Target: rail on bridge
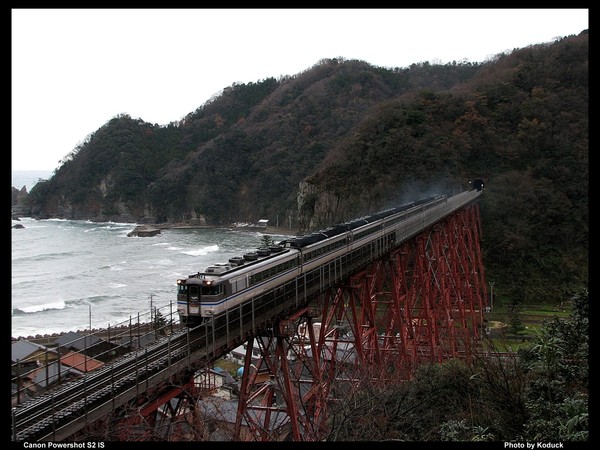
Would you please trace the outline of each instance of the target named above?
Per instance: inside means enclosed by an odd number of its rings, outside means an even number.
[[[253,441],[320,441],[328,434],[328,420],[335,405],[365,384],[398,382],[412,378],[420,364],[455,358],[472,359],[482,338],[483,313],[487,296],[480,244],[481,224],[476,196],[462,198],[460,194],[448,200],[447,211],[421,229],[406,234],[396,247],[331,287],[327,287],[310,301],[279,317],[270,327],[241,331],[238,337],[223,343],[195,344],[193,354],[189,330],[175,332],[168,345],[168,367],[152,369],[160,360],[146,365],[155,376],[154,384],[149,383],[152,373],[143,384],[135,368],[135,383],[123,388],[131,401],[105,406],[106,413],[93,421],[86,421],[70,434],[63,426],[62,439],[85,440],[90,436],[107,440],[209,440],[214,433],[219,433],[222,440]],[[215,384],[196,382],[199,369],[207,378],[211,363],[244,341],[248,342],[238,398],[227,399],[207,395],[215,392]],[[49,433],[42,440],[59,440],[56,434]],[[132,368],[123,368],[123,374],[132,375]]]

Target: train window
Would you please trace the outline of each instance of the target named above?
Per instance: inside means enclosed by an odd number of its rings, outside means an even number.
[[[203,296],[208,296],[221,294],[222,292],[222,285],[211,285],[207,286],[202,286],[201,292]]]
[[[199,296],[199,291],[197,286],[189,286],[189,298],[197,300]]]
[[[237,280],[234,287],[233,288],[233,293],[237,292],[246,288],[246,280],[242,279],[238,280]]]

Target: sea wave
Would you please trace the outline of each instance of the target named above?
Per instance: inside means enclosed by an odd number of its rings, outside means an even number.
[[[194,256],[203,256],[208,254],[209,253],[216,252],[220,249],[218,245],[208,245],[210,246],[203,247],[197,250],[184,251],[183,253],[187,255]]]
[[[17,257],[13,258],[13,262],[19,262],[23,260],[30,259],[35,259],[36,261],[53,260],[59,259],[61,260],[68,257],[79,255],[83,252],[79,251],[75,252],[68,252],[48,253],[34,256],[20,257],[22,258]]]
[[[12,307],[12,315],[27,314],[31,314],[51,310],[56,310],[65,309],[67,306],[64,301],[56,301],[58,302],[53,302],[36,305],[16,307]]]
[[[149,312],[151,297],[154,305],[167,305],[176,300],[177,280],[221,260],[226,260],[233,255],[240,255],[259,245],[259,240],[249,234],[228,232],[215,229],[167,230],[152,240],[144,239],[135,240],[125,237],[131,226],[120,229],[120,225],[106,225],[81,221],[24,219],[22,223],[29,229],[24,233],[14,233],[12,239],[12,284],[11,296],[13,337],[41,333],[76,330],[89,326],[90,316],[95,327]],[[94,233],[84,233],[89,229],[95,229]]]

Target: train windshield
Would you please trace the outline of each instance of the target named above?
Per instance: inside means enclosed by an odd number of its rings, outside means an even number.
[[[189,286],[188,287],[188,296],[189,300],[193,300],[198,301],[199,297],[199,287],[195,285],[191,285]]]
[[[178,295],[186,298],[192,301],[198,301],[201,296],[212,296],[219,295],[223,293],[223,288],[222,284],[213,284],[213,281],[205,284],[200,285],[196,284],[178,284]]]
[[[200,287],[196,285],[192,285],[180,284],[178,286],[178,295],[185,296],[186,299],[198,301],[199,297]]]

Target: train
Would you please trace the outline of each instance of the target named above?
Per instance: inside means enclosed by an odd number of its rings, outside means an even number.
[[[413,216],[417,216],[447,201],[446,195],[434,195],[346,222],[305,235],[289,238],[269,246],[264,246],[223,263],[212,264],[202,271],[177,280],[177,311],[181,324],[188,327],[195,327],[202,324],[215,326],[217,318],[221,318],[221,323],[247,323],[274,316],[291,307],[308,303],[311,298],[393,248],[397,246],[397,229]]]

